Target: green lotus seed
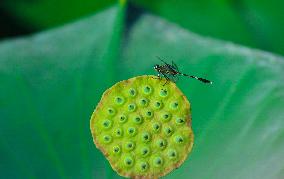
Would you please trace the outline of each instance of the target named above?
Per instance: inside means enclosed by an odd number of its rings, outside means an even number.
[[[103,121],[102,124],[103,128],[106,129],[110,129],[112,126],[112,121],[108,119],[107,119]]]
[[[163,165],[163,161],[162,157],[158,156],[153,159],[153,163],[155,167],[159,167]]]
[[[153,116],[153,112],[151,110],[147,110],[145,113],[145,116],[148,118],[152,118]]]
[[[184,124],[185,120],[182,118],[176,118],[176,121],[175,119],[176,124],[180,125],[183,124]]]
[[[119,118],[119,122],[121,123],[125,123],[127,121],[127,117],[124,115],[120,115]]]
[[[178,144],[182,144],[184,141],[183,137],[181,135],[177,135],[176,137],[175,135],[174,141]]]
[[[112,141],[112,137],[109,135],[104,135],[103,138],[104,143],[108,144],[109,143]]]
[[[164,127],[163,131],[166,136],[171,136],[173,133],[174,132],[172,127],[168,126],[167,126],[165,127]]]
[[[144,132],[143,134],[142,132],[141,139],[143,140],[141,141],[145,143],[150,141],[151,140],[151,136],[150,133],[146,132]]]
[[[125,102],[124,98],[119,96],[115,98],[115,100],[116,104],[121,105]]]
[[[143,89],[144,94],[148,94],[146,95],[151,94],[152,90],[152,88],[151,87],[147,85],[147,87],[146,85]]]
[[[171,114],[166,112],[167,113],[162,114],[162,116],[161,117],[164,122],[169,121],[171,117]]]
[[[132,112],[135,111],[136,107],[136,105],[134,104],[129,104],[128,107],[128,111]]]
[[[134,149],[135,147],[135,143],[131,141],[129,141],[125,143],[125,149],[128,151],[130,151]]]
[[[161,89],[160,94],[161,97],[167,97],[168,95],[168,91],[165,89]]]
[[[115,115],[116,112],[114,108],[108,108],[107,111],[107,113],[111,116]]]
[[[118,128],[114,130],[114,136],[118,137],[122,137],[123,135],[123,129],[122,128]]]
[[[149,166],[150,165],[146,162],[140,162],[139,167],[140,165],[140,171],[144,172],[148,170]]]
[[[139,101],[139,105],[143,107],[149,106],[148,105],[148,99],[144,98],[141,98]]]
[[[116,155],[121,153],[121,150],[119,146],[117,145],[113,147],[113,154],[117,154]]]
[[[129,156],[128,156],[124,158],[124,164],[126,167],[130,167],[133,166],[134,162],[134,161],[133,157]]]
[[[167,143],[167,141],[163,139],[158,139],[156,142],[156,146],[160,149],[164,149],[166,147]]]
[[[129,93],[131,97],[135,97],[136,95],[137,94],[135,89],[134,88],[130,88],[129,91]]]
[[[143,121],[142,117],[138,115],[133,117],[133,122],[137,124],[141,124]]]
[[[159,132],[161,127],[160,123],[156,122],[152,124],[152,129],[155,133]]]
[[[160,101],[155,101],[154,104],[154,108],[157,109],[161,109],[163,105],[164,104]]]
[[[177,157],[177,151],[173,149],[169,149],[167,153],[167,155],[171,160],[175,160]]]
[[[127,130],[127,134],[130,136],[135,136],[137,131],[136,132],[136,128],[134,127],[129,127]]]
[[[178,102],[173,102],[173,104],[172,102],[170,106],[172,110],[173,109],[175,109],[173,110],[178,109]]]
[[[150,153],[150,148],[146,146],[143,146],[140,151],[141,156],[144,157],[148,156]]]

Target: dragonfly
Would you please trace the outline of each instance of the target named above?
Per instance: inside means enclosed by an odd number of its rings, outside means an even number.
[[[166,80],[166,82],[163,86],[169,82],[170,81],[174,82],[175,84],[178,80],[180,75],[181,76],[184,76],[198,80],[202,82],[203,83],[208,84],[212,84],[213,82],[204,78],[199,77],[191,75],[185,74],[179,71],[178,67],[172,60],[172,63],[170,64],[164,61],[164,60],[157,56],[157,58],[164,64],[160,65],[156,64],[154,67],[154,69],[158,74],[158,79],[161,79],[163,76]]]

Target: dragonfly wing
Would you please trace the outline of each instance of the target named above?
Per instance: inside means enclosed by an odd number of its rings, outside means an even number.
[[[172,68],[173,66],[175,70],[179,72],[178,66],[172,61]]]
[[[179,79],[180,78],[176,75],[169,75],[168,77],[172,82],[176,83]]]
[[[157,56],[156,57],[166,65],[170,65],[167,63],[162,59],[160,58],[162,57]]]

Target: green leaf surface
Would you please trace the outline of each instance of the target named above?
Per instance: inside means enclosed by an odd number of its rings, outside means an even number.
[[[111,8],[75,23],[27,37],[1,42],[0,45],[0,178],[120,178],[111,168],[109,164],[93,143],[89,126],[90,117],[103,92],[117,81],[144,74],[154,74],[152,67],[155,63],[160,63],[155,56],[160,56],[176,62],[182,72],[208,78],[214,82],[210,87],[192,79],[180,78],[178,85],[191,102],[192,112],[192,123],[195,136],[195,143],[191,155],[180,168],[169,174],[164,178],[225,178],[267,178],[278,179],[284,177],[284,127],[283,111],[284,101],[284,64],[283,57],[217,40],[201,37],[182,28],[150,14],[143,13],[130,24],[124,22],[125,10],[121,5],[116,5]]]

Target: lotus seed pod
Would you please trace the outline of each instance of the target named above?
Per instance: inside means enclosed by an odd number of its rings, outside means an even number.
[[[94,142],[96,146],[105,156],[114,170],[121,176],[133,178],[157,178],[162,177],[181,165],[185,160],[193,147],[193,132],[191,126],[191,122],[190,105],[187,99],[173,82],[169,82],[165,85],[165,79],[158,79],[154,76],[144,76],[140,76],[116,83],[114,86],[105,91],[91,118],[90,126]]]

